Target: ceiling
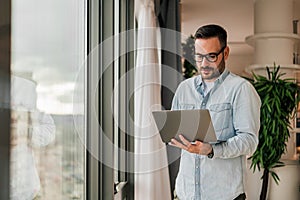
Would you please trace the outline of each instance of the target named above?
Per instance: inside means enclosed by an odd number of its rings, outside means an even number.
[[[219,24],[227,30],[228,34],[228,43],[231,49],[231,54],[239,55],[240,54],[250,54],[254,51],[252,47],[245,43],[245,39],[246,37],[254,34],[254,0],[196,0],[181,0],[182,33],[187,36],[194,34],[198,27],[204,24],[214,23]],[[294,8],[294,12],[300,18],[300,0],[294,0],[294,4],[298,9]]]

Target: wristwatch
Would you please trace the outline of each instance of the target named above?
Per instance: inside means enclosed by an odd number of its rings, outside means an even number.
[[[207,153],[208,158],[212,159],[214,155],[214,152],[212,148],[212,150],[208,155]]]

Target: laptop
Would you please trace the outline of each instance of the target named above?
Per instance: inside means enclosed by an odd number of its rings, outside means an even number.
[[[212,143],[218,143],[217,139],[210,115],[209,110],[205,109],[200,109],[196,110],[174,110],[152,111],[153,117],[160,134],[161,138],[164,143],[169,143],[173,137],[180,141],[179,136],[181,134],[188,140],[192,142],[199,140],[205,142]]]

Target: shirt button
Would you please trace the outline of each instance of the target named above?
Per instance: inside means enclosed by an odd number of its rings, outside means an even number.
[[[196,166],[197,170],[199,167],[200,166]]]
[[[200,183],[196,182],[196,186],[197,185]]]

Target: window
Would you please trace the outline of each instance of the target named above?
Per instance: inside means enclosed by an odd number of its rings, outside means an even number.
[[[130,121],[132,110],[130,98],[130,90],[133,86],[133,77],[129,75],[134,66],[134,55],[131,50],[134,43],[131,30],[134,26],[134,18],[133,16],[134,2],[130,0],[105,0],[99,1],[89,1],[88,11],[88,80],[92,80],[88,86],[88,128],[87,142],[88,146],[87,161],[87,179],[88,199],[111,199],[115,198],[124,199],[133,199],[133,155],[133,137],[129,133],[131,128]],[[114,195],[119,190],[120,186],[125,184],[127,188]]]
[[[86,72],[85,62],[86,52],[86,4],[83,0],[48,0],[44,1],[34,0],[12,0],[12,28],[11,87],[11,140],[10,177],[10,199],[31,199],[35,197],[39,199],[85,199],[85,135],[86,131],[85,124],[86,102],[85,104]]]
[[[2,0],[0,8],[0,45],[1,107],[0,117],[2,134],[0,134],[1,170],[3,177],[0,182],[2,189],[2,184],[7,187],[5,191],[0,190],[0,199],[35,199],[133,199],[133,137],[130,133],[133,108],[130,93],[133,83],[133,75],[128,75],[134,66],[134,35],[132,29],[134,25],[134,1],[128,0],[92,0],[88,1],[76,0],[47,0],[43,1],[35,0]],[[110,48],[104,49],[101,45],[105,40]],[[107,58],[111,58],[112,62],[106,65]],[[123,37],[114,37],[123,32]],[[125,185],[124,190],[119,191],[120,187]]]

